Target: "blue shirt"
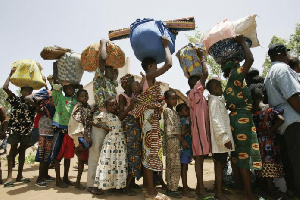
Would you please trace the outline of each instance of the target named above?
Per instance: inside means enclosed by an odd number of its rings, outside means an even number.
[[[282,62],[272,62],[271,67],[265,79],[265,85],[268,97],[268,101],[269,105],[273,107],[278,108],[284,109],[283,117],[285,118],[284,122],[279,129],[280,134],[284,134],[284,132],[288,126],[295,122],[300,122],[300,114],[291,107],[287,101],[292,95],[296,94],[300,94],[300,84],[298,81],[298,77],[297,73],[293,70],[286,64]]]

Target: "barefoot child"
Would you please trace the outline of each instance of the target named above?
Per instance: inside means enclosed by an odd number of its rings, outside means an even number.
[[[204,59],[204,55],[201,49],[196,49],[197,54],[200,59],[201,63],[203,63],[203,73],[199,76],[192,76],[188,79],[188,83],[191,89],[188,95],[189,104],[190,110],[190,114],[192,122],[191,130],[192,132],[192,144],[193,154],[195,161],[195,166],[197,181],[196,193],[199,198],[213,199],[214,197],[209,195],[206,191],[204,187],[203,180],[203,168],[204,156],[211,153],[210,134],[210,129],[208,112],[208,107],[207,102],[203,94],[204,90],[205,82],[208,76],[208,71],[206,65],[206,60]]]
[[[223,169],[227,162],[228,152],[234,150],[234,144],[230,125],[230,121],[228,113],[225,106],[225,102],[221,98],[222,94],[222,90],[221,81],[215,78],[212,78],[207,82],[206,87],[210,94],[208,98],[208,102],[210,125],[212,151],[215,164],[215,183],[216,187],[215,198],[219,200],[230,200],[222,192]]]
[[[159,120],[161,112],[161,99],[162,99],[160,86],[155,80],[155,78],[163,74],[172,67],[172,59],[169,47],[169,42],[166,37],[162,37],[162,44],[165,50],[165,64],[161,68],[157,68],[156,60],[148,57],[143,59],[142,66],[146,74],[144,85],[143,93],[137,97],[137,103],[132,112],[133,116],[136,118],[140,117],[143,119],[141,125],[142,129],[143,141],[143,151],[144,153],[142,161],[146,178],[147,184],[147,189],[146,198],[169,198],[162,194],[157,192],[154,185],[153,178],[154,171],[162,171],[162,147],[160,133]]]
[[[27,178],[24,178],[22,174],[25,160],[25,152],[28,147],[30,147],[32,130],[34,118],[36,112],[36,108],[25,101],[25,97],[32,94],[33,88],[29,87],[21,87],[21,96],[19,97],[14,94],[9,88],[10,78],[17,68],[13,68],[10,73],[9,76],[3,86],[3,89],[8,95],[7,101],[10,103],[12,108],[8,125],[7,134],[9,134],[8,138],[7,143],[11,144],[11,148],[8,157],[7,155],[8,165],[8,174],[6,182],[3,187],[15,187],[12,178],[12,173],[13,163],[16,156],[19,152],[18,173],[16,181],[19,182],[27,183],[31,181]]]
[[[99,126],[104,129],[108,132],[104,139],[96,172],[94,186],[102,190],[108,190],[113,191],[116,189],[122,189],[126,187],[127,171],[127,160],[126,141],[125,136],[123,132],[121,121],[119,120],[117,110],[118,106],[115,97],[109,97],[106,102],[106,112],[101,112],[97,118],[96,122],[94,118],[93,126]]]
[[[167,191],[167,195],[171,197],[178,198],[182,198],[178,190],[178,186],[181,172],[180,153],[180,141],[184,149],[189,147],[186,141],[181,137],[181,133],[180,120],[178,113],[173,109],[177,104],[177,95],[173,90],[169,90],[164,93],[165,100],[167,107],[163,110],[164,128],[165,135],[166,155],[166,173]]]
[[[263,103],[264,96],[262,91],[257,88],[251,89],[251,94],[253,101],[253,120],[256,128],[262,161],[262,170],[257,172],[258,176],[266,181],[267,185],[267,192],[268,196],[267,199],[279,199],[281,196],[276,196],[274,182],[273,184],[274,178],[280,178],[284,176],[283,166],[281,161],[280,150],[279,135],[278,128],[284,123],[283,113],[283,109],[276,109],[269,106]]]
[[[122,122],[122,126],[126,139],[127,150],[128,170],[127,184],[125,190],[124,188],[123,193],[129,196],[134,196],[138,194],[131,189],[131,183],[133,179],[137,179],[141,178],[142,174],[142,165],[141,163],[142,147],[141,130],[138,118],[134,118],[131,112],[134,105],[133,101],[130,97],[132,96],[131,84],[134,83],[134,78],[131,74],[127,74],[121,78],[121,85],[125,92],[117,95],[119,110],[118,117]]]
[[[75,187],[79,189],[79,190],[83,190],[86,188],[83,186],[80,184],[82,173],[84,169],[84,162],[85,162],[89,161],[82,155],[88,154],[88,149],[91,144],[90,134],[91,132],[91,126],[90,122],[92,121],[92,110],[89,104],[87,103],[89,98],[87,90],[81,89],[77,91],[77,99],[78,103],[75,106],[72,112],[70,120],[68,126],[68,133],[70,137],[74,140],[75,152],[75,153],[78,158],[78,172],[77,179],[75,185]]]
[[[183,144],[182,146],[180,158],[181,162],[181,175],[182,183],[183,187],[182,196],[186,196],[190,198],[194,198],[195,196],[190,193],[190,189],[188,186],[187,182],[187,178],[188,164],[190,163],[193,156],[192,147],[191,125],[190,113],[190,109],[186,103],[181,103],[176,106],[176,110],[180,118],[181,130],[181,137],[185,140],[189,147],[183,148]]]
[[[71,84],[62,86],[58,84],[53,84],[53,92],[52,90],[53,99],[56,110],[53,118],[54,132],[54,140],[52,156],[54,160],[55,169],[56,173],[56,186],[63,188],[65,188],[69,186],[74,184],[69,180],[68,176],[70,165],[70,159],[74,157],[74,144],[73,139],[69,137],[68,132],[68,125],[73,109],[77,102],[77,99],[75,93],[75,86]],[[61,180],[60,171],[60,161],[64,156],[64,176]],[[64,96],[62,92],[64,92]]]

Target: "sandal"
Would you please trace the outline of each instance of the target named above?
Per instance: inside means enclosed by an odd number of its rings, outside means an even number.
[[[19,180],[16,180],[16,182],[29,183],[32,181],[28,178],[23,177]]]
[[[86,190],[88,191],[88,192],[94,195],[100,195],[104,194],[104,191],[100,189],[96,188],[98,189],[92,189],[90,188]]]
[[[198,196],[197,195],[196,200],[215,200],[214,196],[207,196],[205,197],[201,196],[203,197]]]
[[[159,192],[158,192],[156,196],[154,197],[147,197],[147,193],[146,192],[145,199],[146,200],[171,200],[171,198],[167,196],[166,195]]]
[[[48,176],[46,178],[47,183],[48,182],[55,181],[56,179],[54,177]]]
[[[4,187],[14,187],[15,186],[13,182],[11,180],[10,182],[6,182],[4,183]]]
[[[45,187],[49,187],[50,186],[46,183],[48,182],[38,182],[35,184],[37,187],[41,187],[41,188]]]
[[[179,191],[168,191],[167,190],[166,195],[173,198],[181,199],[182,197]]]

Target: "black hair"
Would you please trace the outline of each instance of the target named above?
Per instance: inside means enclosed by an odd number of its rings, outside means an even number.
[[[179,112],[185,107],[187,107],[189,106],[185,103],[181,103],[176,106],[176,111]]]
[[[141,64],[144,71],[147,71],[148,67],[149,63],[150,64],[156,63],[156,60],[150,57],[147,57],[143,59]]]
[[[300,62],[298,58],[296,57],[292,57],[289,62],[289,66],[293,69],[298,65],[300,64]]]
[[[206,89],[211,93],[212,90],[216,85],[221,83],[221,81],[214,78],[213,78],[209,80],[206,85]]]
[[[170,95],[174,93],[176,96],[176,92],[173,90],[167,90],[164,94],[165,99],[167,99],[171,96]]]
[[[257,87],[255,87],[250,90],[251,92],[251,94],[253,102],[259,101],[259,100],[263,101],[264,99],[264,94],[262,90]]]
[[[264,83],[264,79],[263,77],[259,75],[259,71],[257,69],[253,68],[252,70],[252,67],[246,75],[245,79],[248,87],[252,84]]]
[[[33,90],[33,88],[31,87],[21,87],[21,91],[28,88],[29,89]]]
[[[82,92],[86,92],[84,93],[88,94],[87,90],[83,89],[79,89],[77,92],[77,96]]]
[[[190,89],[194,89],[193,88],[197,82],[197,81],[200,80],[200,77],[198,76],[193,75],[195,76],[190,76],[189,80],[188,78],[188,83],[190,87]]]
[[[109,101],[116,100],[116,96],[111,96],[107,97],[107,98],[105,102],[105,107],[107,107],[107,104]]]

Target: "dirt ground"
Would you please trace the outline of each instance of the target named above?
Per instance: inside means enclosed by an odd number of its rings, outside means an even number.
[[[33,164],[25,164],[23,176],[32,180],[29,184],[15,182],[15,187],[8,188],[4,188],[3,185],[0,185],[0,200],[12,200],[16,199],[33,200],[70,200],[95,199],[101,199],[114,200],[123,199],[140,200],[144,199],[144,193],[140,190],[135,190],[141,194],[131,197],[120,194],[111,195],[107,194],[102,195],[98,196],[94,196],[85,190],[81,191],[72,186],[65,188],[59,188],[55,186],[55,182],[49,182],[49,187],[45,188],[40,188],[34,185],[38,175],[38,163]],[[214,169],[212,160],[205,160],[204,167],[204,181],[205,187],[209,188],[213,188],[214,176]],[[190,187],[195,188],[196,182],[196,177],[194,167],[194,165],[189,165],[188,176],[188,183]],[[77,170],[72,167],[76,165],[77,158],[71,160],[71,164],[69,176],[71,181],[75,181],[77,174]],[[2,156],[1,163],[2,161],[3,178],[4,182],[7,175],[7,170],[6,161],[2,158],[6,156]],[[87,171],[87,165],[85,167],[82,178],[82,184],[86,187]],[[231,198],[229,199],[238,200],[243,198],[232,191],[232,194],[227,197]],[[54,169],[50,169],[49,174],[55,178],[55,173]],[[13,177],[15,178],[17,174],[17,165],[13,170]],[[137,183],[142,185],[142,178]],[[187,200],[187,197],[183,197],[182,200]],[[181,180],[180,183],[181,186]]]

